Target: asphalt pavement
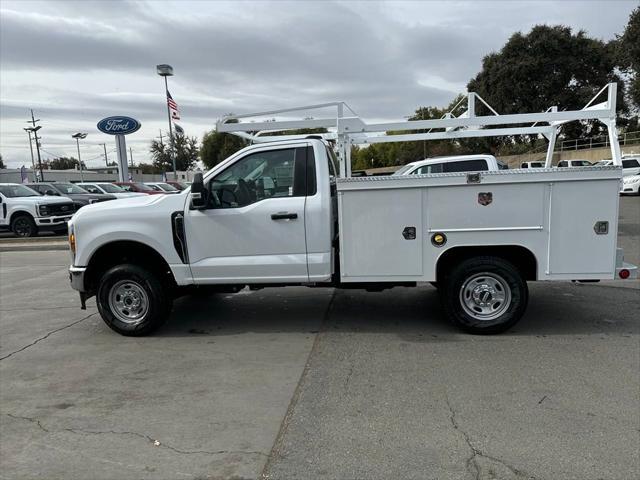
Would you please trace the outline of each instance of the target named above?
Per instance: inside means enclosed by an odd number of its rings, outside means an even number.
[[[532,283],[528,313],[516,327],[504,335],[483,337],[462,334],[446,323],[434,288],[424,287],[372,293],[298,287],[179,299],[168,325],[155,336],[137,339],[118,336],[103,324],[91,299],[87,311],[80,311],[77,295],[67,286],[67,252],[0,252],[0,478],[13,479],[371,479],[631,479],[640,476],[640,329],[637,318],[640,297],[639,282],[607,282],[603,284]],[[629,261],[638,262],[640,243],[640,200],[626,197],[621,201],[621,244]]]

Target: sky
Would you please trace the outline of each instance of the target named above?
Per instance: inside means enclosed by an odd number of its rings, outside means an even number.
[[[95,123],[109,115],[128,115],[141,121],[142,129],[126,137],[135,162],[151,162],[148,148],[152,139],[166,133],[168,126],[163,79],[156,74],[155,65],[165,62],[173,66],[175,75],[169,78],[169,90],[180,107],[182,129],[200,140],[222,115],[232,112],[237,114],[344,100],[365,120],[399,120],[411,114],[419,106],[446,106],[480,69],[483,56],[500,49],[515,31],[528,32],[535,24],[564,24],[606,41],[621,33],[638,0],[526,1],[285,1],[44,1],[40,2],[0,0],[0,152],[7,167],[14,168],[31,164],[27,133],[23,130],[32,108],[41,125],[43,158],[77,155],[72,133],[88,132],[87,138],[81,142],[81,158],[90,168],[104,165],[102,142],[107,144],[110,160],[115,160],[115,139],[98,131]]]

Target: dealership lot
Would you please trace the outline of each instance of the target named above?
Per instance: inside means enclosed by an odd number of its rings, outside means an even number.
[[[265,290],[205,298],[187,297],[177,301],[170,323],[152,338],[123,338],[108,330],[96,312],[94,299],[83,312],[67,280],[68,255],[62,251],[0,253],[0,478],[186,478],[354,479],[359,478],[628,479],[640,474],[638,373],[640,366],[640,330],[637,319],[640,292],[637,282],[574,285],[570,283],[531,283],[530,307],[523,321],[505,335],[482,337],[461,334],[444,320],[435,289],[427,287],[373,293],[301,288]],[[632,263],[640,262],[640,200],[626,197],[621,199],[620,243]]]

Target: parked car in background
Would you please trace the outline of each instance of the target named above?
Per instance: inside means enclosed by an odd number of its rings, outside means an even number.
[[[640,175],[640,156],[636,157],[628,157],[626,156],[622,158],[623,177],[638,175]],[[613,165],[613,160],[602,160],[595,165],[598,166],[609,166]]]
[[[166,182],[145,182],[145,184],[153,189],[162,193],[168,193],[172,194],[179,193],[180,190]]]
[[[525,168],[523,169],[530,168],[544,168],[545,163],[540,161],[534,161],[530,162],[525,162],[521,163],[520,168]]]
[[[432,158],[409,163],[403,167],[394,172],[392,176],[400,176],[418,174],[449,173],[458,172],[492,171],[508,169],[508,166],[491,155],[463,155],[461,156],[456,156]]]
[[[584,167],[585,166],[594,166],[594,164],[586,160],[563,160],[558,163],[557,167],[562,168]]]
[[[67,223],[75,212],[74,202],[65,197],[49,196],[44,196],[29,187],[20,184],[10,183],[0,183],[0,230],[10,230],[16,235],[22,237],[31,237],[37,235],[39,230],[45,230],[63,233],[67,231]]]
[[[140,193],[129,192],[111,183],[105,182],[99,182],[83,183],[85,182],[76,184],[77,185],[91,193],[98,194],[109,194],[113,195],[117,198],[126,198],[144,195]]]
[[[75,184],[64,182],[53,182],[49,183],[31,183],[26,185],[42,195],[49,196],[60,196],[69,198],[73,201],[76,210],[84,206],[94,203],[116,199],[115,195],[100,193],[91,193],[79,186]]]
[[[623,178],[623,184],[620,193],[626,195],[640,195],[640,174],[635,175],[625,176]]]
[[[116,182],[113,184],[118,186],[127,192],[135,192],[135,193],[152,195],[159,194],[163,194],[166,192],[155,190],[149,186],[139,182]]]
[[[167,180],[165,183],[170,185],[181,191],[187,188],[191,184],[187,182],[173,181]]]

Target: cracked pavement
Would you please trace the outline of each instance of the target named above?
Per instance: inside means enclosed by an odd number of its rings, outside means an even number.
[[[214,479],[307,480],[391,479],[484,480],[600,479],[625,480],[640,476],[640,328],[636,319],[640,297],[639,282],[575,285],[568,283],[532,284],[529,310],[522,322],[506,335],[482,337],[460,334],[444,320],[434,288],[396,289],[380,293],[299,288],[273,289],[207,298],[187,297],[178,301],[169,324],[155,336],[137,339],[117,336],[102,323],[92,299],[81,312],[77,295],[68,288],[65,251],[0,253],[0,479]],[[619,241],[638,262],[639,227],[640,202],[633,198],[622,200],[623,236]]]

